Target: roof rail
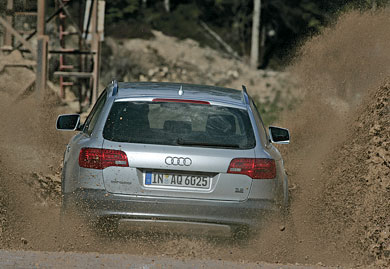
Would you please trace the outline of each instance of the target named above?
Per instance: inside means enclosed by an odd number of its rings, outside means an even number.
[[[247,91],[247,89],[245,85],[242,85],[242,91],[243,89],[242,93],[242,97],[243,101],[245,104],[249,105],[249,97]]]
[[[117,95],[119,90],[118,86],[118,82],[114,79],[111,83],[113,87],[113,91],[112,96],[113,96]]]

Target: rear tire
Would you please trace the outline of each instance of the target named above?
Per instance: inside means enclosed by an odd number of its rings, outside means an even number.
[[[60,225],[65,225],[65,222],[69,219],[70,213],[70,211],[69,206],[64,197],[62,197],[59,216]]]
[[[286,175],[283,181],[283,184],[281,196],[282,196],[280,199],[280,212],[283,217],[287,217],[289,214],[290,205],[290,201],[288,185],[288,179]]]

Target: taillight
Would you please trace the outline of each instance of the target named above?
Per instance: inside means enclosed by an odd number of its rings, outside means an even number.
[[[233,174],[243,174],[248,176],[254,179],[272,179],[276,177],[276,167],[274,159],[260,158],[237,158],[232,160],[230,164],[227,172]]]
[[[84,168],[99,169],[104,169],[111,166],[128,167],[128,162],[127,155],[123,151],[117,150],[106,149],[92,148],[81,148],[79,156],[79,166]]]

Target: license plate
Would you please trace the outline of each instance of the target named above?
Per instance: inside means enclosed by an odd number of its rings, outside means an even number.
[[[209,189],[211,180],[209,176],[199,175],[189,175],[171,174],[167,174],[151,172],[145,172],[144,175],[144,181],[145,185],[150,187],[154,186],[165,187],[176,187],[205,189]]]

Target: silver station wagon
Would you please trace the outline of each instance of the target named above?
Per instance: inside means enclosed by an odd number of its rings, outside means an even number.
[[[76,114],[60,115],[57,120],[57,129],[79,131],[68,144],[65,152],[62,179],[63,209],[75,208],[94,219],[108,221],[116,228],[151,230],[157,229],[179,231],[233,234],[257,227],[261,221],[265,212],[279,210],[286,207],[288,202],[288,182],[281,155],[272,143],[289,144],[289,131],[283,128],[271,127],[266,130],[255,104],[243,86],[242,90],[200,85],[173,83],[118,83],[114,80],[101,94],[84,124],[80,124],[80,116]]]

